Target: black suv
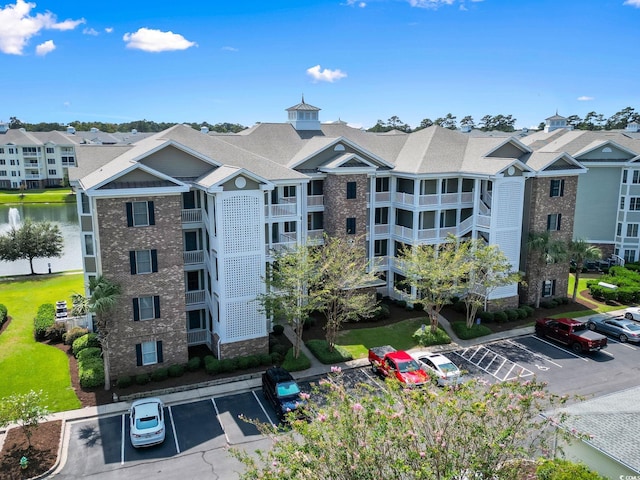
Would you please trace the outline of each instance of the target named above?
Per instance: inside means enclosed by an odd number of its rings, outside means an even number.
[[[281,422],[289,411],[294,411],[304,404],[305,400],[301,398],[299,386],[288,371],[280,367],[272,367],[262,374],[262,389],[265,396],[273,405],[277,413]]]

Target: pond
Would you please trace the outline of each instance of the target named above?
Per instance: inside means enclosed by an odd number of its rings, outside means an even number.
[[[27,205],[0,205],[0,235],[4,234],[10,230],[10,209],[16,209],[21,223],[26,217],[34,221],[48,221],[58,226],[63,236],[63,247],[62,258],[35,258],[33,264],[35,273],[47,273],[49,264],[52,272],[57,272],[82,269],[82,258],[81,253],[80,230],[76,204],[29,204]],[[25,260],[20,260],[13,262],[6,262],[0,261],[0,276],[21,275],[30,274],[29,262]],[[16,221],[16,214],[15,210],[11,213],[12,221]]]

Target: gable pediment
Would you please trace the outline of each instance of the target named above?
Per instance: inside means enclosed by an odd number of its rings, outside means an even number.
[[[578,160],[587,162],[591,161],[608,162],[625,161],[630,160],[639,154],[627,149],[611,141],[602,141],[600,142],[594,142],[572,156]]]
[[[357,145],[345,138],[341,137],[329,142],[324,141],[322,145],[315,145],[309,144],[303,149],[299,153],[288,166],[298,171],[316,171],[322,168],[351,167],[368,168],[379,168],[388,169],[393,167],[392,165],[381,158],[361,148]]]
[[[127,189],[153,188],[172,187],[178,187],[182,185],[178,182],[162,176],[156,175],[152,172],[139,168],[135,168],[112,180],[99,187],[98,190]]]
[[[530,151],[523,145],[515,142],[511,140],[509,140],[504,143],[488,153],[485,157],[506,158],[520,158],[524,154]]]
[[[174,144],[168,144],[138,159],[138,163],[142,164],[152,169],[174,178],[198,178],[215,169],[219,166],[213,162],[194,152],[189,151]]]
[[[571,161],[565,158],[559,158],[541,170],[543,171],[547,171],[570,170],[581,170],[584,168]]]

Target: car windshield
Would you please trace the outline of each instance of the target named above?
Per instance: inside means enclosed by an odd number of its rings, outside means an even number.
[[[626,328],[631,331],[640,331],[640,325],[634,324],[626,324]]]
[[[287,397],[291,396],[298,395],[300,392],[299,388],[296,382],[292,381],[277,384],[276,389],[278,397]]]
[[[150,416],[146,417],[137,418],[135,421],[136,428],[140,430],[145,429],[155,428],[159,424],[159,420],[157,416]]]
[[[402,373],[412,372],[420,369],[421,368],[418,362],[414,360],[410,360],[405,362],[399,363],[399,371]]]
[[[453,363],[449,362],[449,363],[440,364],[439,367],[444,373],[458,372],[458,368]]]
[[[586,325],[583,323],[579,324],[574,324],[573,329],[574,332],[582,331],[587,329]]]

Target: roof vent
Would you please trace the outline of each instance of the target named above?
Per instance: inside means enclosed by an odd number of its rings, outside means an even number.
[[[72,126],[67,126],[67,128],[66,130],[68,134],[75,134],[76,132],[75,128]]]
[[[460,127],[460,131],[464,133],[468,133],[472,130],[472,126],[470,125],[463,125]]]
[[[209,133],[209,128],[206,126],[201,126],[200,131],[201,133],[205,134]]]
[[[138,129],[132,129],[131,131],[131,135],[132,134],[134,135],[138,133],[137,130]]]
[[[635,122],[631,122],[627,124],[626,131],[631,132],[640,132],[640,123]]]
[[[0,122],[0,134],[3,134],[7,132],[9,128],[8,124],[4,122]]]
[[[91,133],[95,133],[99,131],[98,128],[94,127],[91,127],[90,130]]]

